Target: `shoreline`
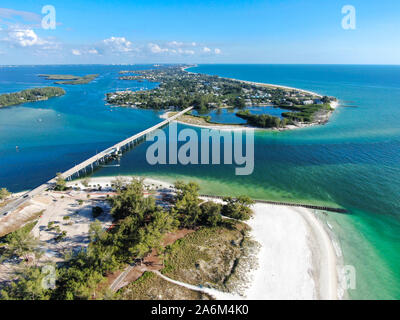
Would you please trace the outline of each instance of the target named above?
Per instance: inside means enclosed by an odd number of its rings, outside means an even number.
[[[254,130],[266,132],[281,132],[285,131],[306,128],[326,124],[329,120],[322,123],[317,122],[305,124],[306,123],[301,123],[297,125],[288,125],[283,128],[267,128],[253,127],[246,124],[240,125],[242,124],[221,124],[209,123],[205,122],[204,124],[196,124],[178,120],[180,117],[176,119],[175,118],[174,122],[189,126],[207,129],[216,130],[224,130],[228,131],[243,130]],[[166,119],[170,117],[169,114],[173,111],[166,111],[160,115],[160,119]],[[336,101],[331,103],[331,108],[336,109],[340,102]],[[329,119],[333,112],[332,110],[325,116]]]
[[[338,101],[333,101],[329,104],[333,110],[328,112],[325,116],[326,120],[322,122],[302,123],[295,125],[288,125],[283,128],[266,128],[252,127],[248,125],[228,125],[220,124],[222,125],[215,124],[205,125],[199,124],[194,124],[182,121],[174,120],[179,123],[184,124],[191,126],[210,129],[219,130],[227,130],[231,131],[236,130],[249,130],[251,129],[263,131],[278,132],[297,129],[305,128],[313,126],[322,125],[326,124],[329,120],[331,116],[334,111],[340,103],[339,99]],[[258,86],[277,88],[285,89],[290,90],[295,90],[304,93],[313,95],[322,98],[322,95],[312,91],[287,86],[256,82],[225,77],[219,77],[223,79],[231,80]],[[198,65],[193,65],[195,66],[182,67],[181,70],[193,74],[197,74],[194,72],[188,71],[185,69],[193,68]],[[168,110],[160,117],[164,119],[168,118]]]
[[[317,96],[322,98],[323,96],[319,94],[312,91],[297,88],[288,86],[280,85],[265,83],[251,81],[236,79],[235,78],[223,77],[219,76],[220,78],[230,80],[237,81],[253,85],[264,86],[270,87],[277,88],[292,90],[296,90],[305,93]],[[185,67],[182,67],[182,70],[187,72],[189,73],[196,74],[196,72],[187,71],[186,69],[193,68],[197,67],[197,65],[193,66]]]
[[[281,206],[269,204],[257,203],[253,206],[254,216],[247,223],[251,228],[250,234],[253,239],[260,244],[261,248],[257,255],[259,267],[251,270],[248,284],[244,294],[246,299],[295,299],[306,300],[311,299],[334,300],[341,298],[338,292],[339,282],[337,273],[338,261],[332,238],[322,223],[311,209]],[[100,185],[104,186],[114,180],[116,176],[104,176],[100,177],[89,178],[90,184]],[[152,178],[144,178],[144,184],[156,185],[165,188],[170,188],[173,184]],[[136,176],[118,176],[123,179],[127,180]],[[72,184],[80,184],[80,180],[76,180]]]

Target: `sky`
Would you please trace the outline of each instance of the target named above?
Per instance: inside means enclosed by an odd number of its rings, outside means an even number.
[[[188,1],[120,0],[107,1],[101,0],[48,0],[44,2],[37,0],[0,0],[0,65],[25,64],[129,64],[152,63],[241,63],[302,64],[400,64],[400,0],[270,0],[226,1],[192,0]]]

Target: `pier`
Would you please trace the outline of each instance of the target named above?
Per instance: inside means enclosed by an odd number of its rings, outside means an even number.
[[[340,213],[344,214],[349,212],[345,209],[341,208],[337,208],[325,206],[320,206],[308,204],[295,203],[285,202],[271,201],[267,200],[263,200],[251,199],[257,203],[262,203],[274,205],[278,205],[296,207],[300,207],[317,210],[324,211]],[[205,197],[214,199],[218,199],[222,200],[226,196],[205,195],[203,194],[198,196],[203,197]]]

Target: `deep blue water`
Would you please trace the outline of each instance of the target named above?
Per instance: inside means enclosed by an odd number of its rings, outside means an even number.
[[[255,169],[251,176],[234,176],[234,165],[177,165],[151,166],[146,162],[145,153],[149,143],[144,143],[121,158],[121,167],[101,169],[95,175],[133,174],[148,175],[172,181],[178,178],[198,181],[205,192],[221,194],[247,194],[257,198],[324,203],[343,206],[353,214],[347,216],[331,214],[327,217],[343,250],[344,263],[357,267],[357,288],[348,292],[351,298],[400,298],[400,155],[400,66],[335,66],[313,65],[201,65],[192,71],[254,81],[292,86],[338,97],[344,105],[335,111],[329,123],[323,126],[283,132],[257,132],[255,142]],[[64,97],[0,110],[0,185],[16,191],[34,187],[96,152],[132,134],[160,121],[158,112],[108,107],[103,101],[105,93],[116,89],[150,87],[155,84],[117,81],[118,71],[130,68],[125,66],[35,66],[28,67],[0,68],[0,92],[8,92],[36,86],[44,86],[49,82],[36,76],[41,73],[60,73],[77,74],[100,73],[101,77],[89,85],[63,86],[68,92]]]

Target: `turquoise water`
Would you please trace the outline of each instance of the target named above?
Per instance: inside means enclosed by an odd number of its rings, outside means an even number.
[[[400,66],[250,65],[202,65],[190,71],[254,81],[292,86],[338,97],[345,106],[337,109],[327,125],[284,132],[257,132],[255,139],[255,169],[251,176],[234,176],[234,165],[177,165],[151,166],[146,163],[145,154],[148,142],[121,157],[121,167],[105,168],[94,175],[134,174],[147,175],[172,181],[178,178],[198,181],[205,192],[220,194],[247,194],[256,198],[311,202],[342,206],[350,210],[351,215],[329,214],[328,219],[343,250],[344,262],[356,267],[357,289],[348,291],[350,298],[395,299],[400,297],[400,107]],[[153,84],[117,81],[117,72],[128,68],[124,66],[39,66],[31,67],[0,68],[0,92],[7,92],[44,84],[45,80],[36,78],[37,73],[101,73],[100,78],[93,83],[83,86],[62,86],[68,91],[66,96],[42,102],[0,110],[0,185],[16,191],[33,187],[92,154],[159,121],[159,113],[151,111],[117,108],[111,108],[104,103],[104,94],[115,89],[149,87]],[[18,153],[15,148],[17,144],[21,148]]]
[[[254,106],[252,107],[247,107],[242,109],[234,108],[226,108],[222,109],[212,110],[207,113],[200,113],[196,110],[192,111],[193,115],[210,116],[212,122],[224,124],[243,124],[247,122],[247,121],[236,116],[236,112],[244,110],[249,110],[253,114],[267,114],[281,118],[283,118],[282,115],[283,112],[288,112],[289,110],[282,109],[277,107],[267,106]]]

